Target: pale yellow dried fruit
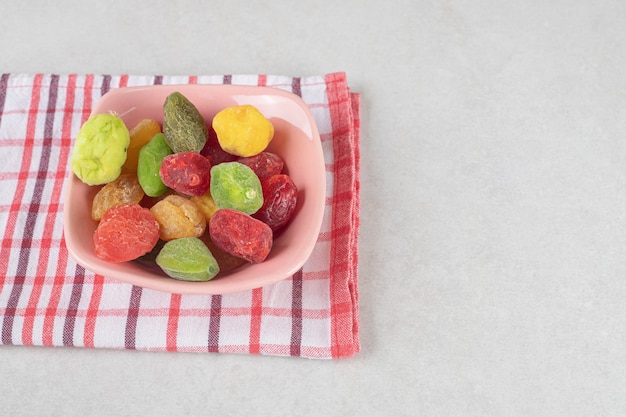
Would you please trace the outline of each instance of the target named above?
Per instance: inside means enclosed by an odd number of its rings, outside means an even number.
[[[89,185],[99,185],[113,181],[120,175],[122,166],[126,160],[130,137],[129,131],[122,119],[113,114],[97,114],[90,117],[81,127],[76,138],[70,161],[72,171],[80,180]]]

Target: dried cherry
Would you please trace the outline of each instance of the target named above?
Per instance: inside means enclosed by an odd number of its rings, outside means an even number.
[[[159,174],[164,184],[179,193],[191,196],[199,196],[208,191],[210,186],[211,166],[210,160],[198,153],[194,152],[182,152],[169,155],[163,158],[160,168]]]
[[[280,174],[282,171],[284,166],[284,162],[282,158],[274,153],[264,151],[256,155],[238,159],[237,162],[241,163],[251,168],[261,181],[262,180],[273,175]]]
[[[232,209],[220,209],[213,214],[209,223],[209,231],[211,239],[220,249],[230,254],[244,259],[253,263],[259,263],[264,261],[268,255],[272,247],[273,241],[273,233],[270,227],[266,224],[240,211]]]
[[[297,187],[291,178],[285,174],[277,174],[266,179],[261,182],[262,186],[264,203],[262,207],[252,216],[262,221],[270,226],[273,231],[277,231],[286,225],[294,214],[297,203]]]

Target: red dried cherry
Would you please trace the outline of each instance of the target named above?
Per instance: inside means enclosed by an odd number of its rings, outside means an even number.
[[[238,157],[227,152],[223,150],[219,144],[215,131],[210,125],[208,128],[208,139],[204,147],[200,153],[210,159],[212,165],[216,165],[223,162],[231,162],[237,160]]]
[[[282,158],[274,153],[264,151],[256,155],[238,159],[237,162],[239,162],[250,167],[261,180],[268,178],[273,175],[280,174],[282,171],[284,166],[284,162]]]
[[[232,209],[220,209],[214,213],[209,222],[209,231],[212,241],[223,251],[246,260],[253,263],[258,263],[263,262],[270,252],[273,242],[273,233],[270,227],[264,223],[240,211]]]
[[[199,196],[205,193],[210,188],[210,178],[211,162],[205,157],[195,152],[181,152],[166,156],[162,161],[159,174],[164,184],[179,193],[191,196]]]
[[[295,184],[291,178],[285,174],[279,174],[269,177],[261,182],[263,193],[264,202],[262,206],[253,216],[253,217],[262,221],[268,225],[273,231],[277,231],[286,225],[292,217],[296,207],[297,201],[297,189]]]

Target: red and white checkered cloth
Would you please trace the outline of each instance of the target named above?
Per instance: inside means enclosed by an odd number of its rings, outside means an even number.
[[[348,358],[360,350],[358,331],[357,245],[359,222],[359,94],[350,92],[344,72],[324,76],[294,77],[262,75],[177,76],[0,74],[0,232],[3,238],[0,253],[0,344],[7,345],[65,346],[160,351],[243,353],[321,358]],[[320,130],[327,170],[327,198],[326,213],[314,252],[301,270],[292,277],[263,288],[224,295],[207,296],[171,294],[137,287],[97,275],[78,266],[68,255],[64,240],[62,219],[64,183],[70,173],[68,159],[75,135],[90,113],[93,104],[108,90],[125,86],[187,83],[264,85],[291,91],[301,96],[309,106]]]

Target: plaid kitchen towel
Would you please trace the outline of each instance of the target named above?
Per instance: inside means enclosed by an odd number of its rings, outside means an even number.
[[[359,223],[359,131],[360,95],[350,91],[345,73],[334,73],[323,76],[295,77],[264,75],[162,76],[71,74],[1,74],[0,79],[0,229],[3,238],[0,253],[0,297],[1,345],[65,346],[156,351],[243,353],[332,359],[351,357],[360,350],[359,339],[357,248]],[[290,278],[262,288],[223,295],[206,296],[170,294],[138,287],[95,274],[77,265],[68,254],[64,241],[62,220],[64,184],[70,173],[68,159],[75,135],[89,115],[93,104],[110,89],[136,85],[188,83],[262,85],[293,91],[307,103],[319,127],[327,171],[327,200],[324,221],[313,253],[300,271]]]

